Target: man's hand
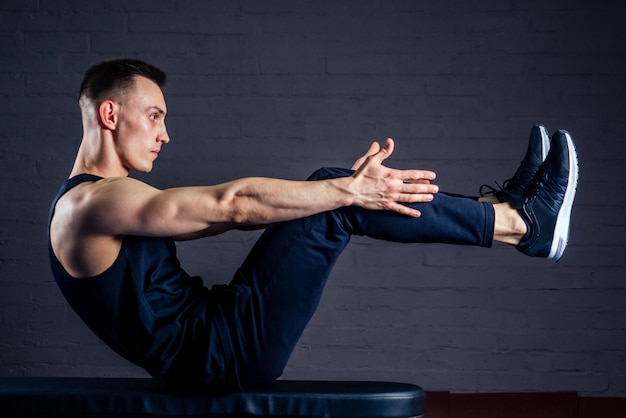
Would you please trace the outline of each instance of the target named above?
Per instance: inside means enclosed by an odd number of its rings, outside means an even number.
[[[351,168],[356,171],[353,176],[353,190],[358,196],[354,204],[369,209],[379,209],[391,210],[406,215],[416,217],[421,216],[419,211],[404,205],[401,203],[429,202],[433,199],[433,195],[438,192],[438,186],[431,184],[431,180],[435,179],[436,175],[434,172],[425,170],[399,170],[386,167],[382,164],[394,151],[394,141],[389,137],[382,149],[377,142],[373,142],[366,154],[359,158]]]

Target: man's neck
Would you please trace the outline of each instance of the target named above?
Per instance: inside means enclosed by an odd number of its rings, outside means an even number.
[[[86,135],[82,139],[70,176],[73,177],[79,174],[93,174],[104,178],[115,177],[125,177],[129,174],[128,170],[123,167],[116,153],[106,147],[101,134]]]

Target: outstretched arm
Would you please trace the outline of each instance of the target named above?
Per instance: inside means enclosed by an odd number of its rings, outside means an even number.
[[[429,182],[436,177],[433,172],[421,170],[398,170],[385,167],[382,163],[393,153],[394,143],[389,138],[382,149],[370,148],[351,177],[317,181],[294,181],[266,178],[246,178],[214,186],[188,187],[159,190],[130,178],[115,178],[102,180],[89,186],[74,202],[75,213],[80,215],[80,228],[83,233],[101,235],[173,236],[180,238],[190,238],[218,233],[236,227],[246,228],[299,218],[345,206],[354,205],[373,210],[390,210],[410,216],[420,216],[419,212],[401,203],[430,201],[437,188]]]
[[[371,209],[383,209],[394,210],[409,216],[420,216],[419,211],[400,204],[397,202],[424,202],[432,199],[432,195],[438,191],[438,187],[429,183],[436,177],[434,172],[423,170],[398,170],[381,167],[383,161],[392,154],[394,147],[393,140],[389,139],[382,150],[378,142],[373,142],[367,152],[356,161],[351,168],[356,171],[352,177],[353,181],[360,181],[364,183],[373,182],[377,184],[381,181],[396,184],[387,191],[391,194],[394,186],[404,190],[397,190],[397,201],[384,199],[378,200],[383,196],[375,193],[369,198],[354,204]],[[201,231],[175,236],[176,240],[190,240],[220,234],[232,229],[245,230],[263,229],[266,224],[255,224],[215,223]],[[429,187],[422,188],[404,187],[402,183],[411,184],[420,184],[429,185]],[[389,176],[381,180],[376,180],[378,175]],[[384,173],[377,173],[381,168]],[[331,183],[340,180],[332,180]]]

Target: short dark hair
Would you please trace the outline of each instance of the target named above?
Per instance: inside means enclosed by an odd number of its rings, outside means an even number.
[[[121,99],[121,96],[130,88],[134,86],[134,78],[137,76],[142,76],[151,80],[161,87],[165,84],[166,78],[165,72],[158,68],[152,65],[137,59],[115,59],[102,62],[93,66],[86,72],[80,87],[79,94],[79,100],[85,97],[92,100],[97,104],[108,98],[114,98]]]

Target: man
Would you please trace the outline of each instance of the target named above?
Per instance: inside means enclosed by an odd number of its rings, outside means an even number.
[[[199,386],[213,390],[239,390],[279,377],[303,330],[315,310],[331,267],[353,234],[400,242],[440,242],[490,247],[495,240],[516,246],[522,253],[558,261],[565,248],[569,232],[569,220],[577,179],[577,158],[569,133],[558,131],[550,141],[544,127],[533,127],[527,154],[512,179],[496,195],[480,200],[439,193],[433,172],[425,170],[394,170],[382,164],[393,153],[394,143],[389,138],[382,148],[376,143],[349,169],[320,169],[306,182],[262,178],[245,178],[219,185],[159,190],[127,176],[131,171],[150,172],[163,146],[170,141],[165,124],[167,109],[161,89],[166,74],[149,64],[135,60],[114,60],[95,65],[85,74],[79,97],[84,133],[72,172],[51,205],[49,249],[53,274],[67,300],[82,319],[106,343],[124,357],[147,370],[152,376],[177,385]],[[232,229],[260,228],[269,225],[229,284],[205,288],[200,278],[189,276],[178,264],[174,240],[205,238]]]

